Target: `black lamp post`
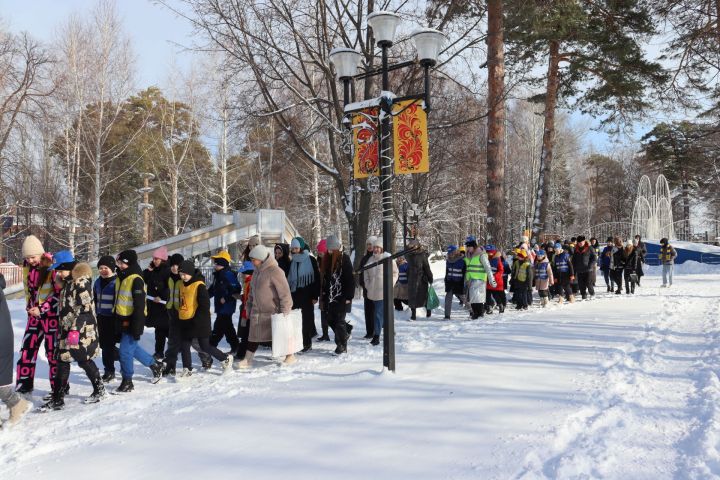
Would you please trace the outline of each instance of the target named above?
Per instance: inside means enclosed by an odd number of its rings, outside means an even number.
[[[379,134],[380,188],[382,195],[383,237],[383,248],[385,252],[392,253],[394,249],[392,233],[393,229],[392,174],[393,162],[390,139],[392,132],[391,122],[393,105],[398,102],[412,99],[423,101],[426,112],[430,111],[430,68],[436,64],[438,55],[445,38],[445,34],[433,29],[421,29],[412,34],[418,55],[418,60],[402,62],[392,65],[388,65],[388,51],[393,43],[400,16],[394,12],[380,11],[368,14],[367,23],[372,30],[377,45],[381,50],[381,65],[379,69],[357,74],[357,67],[362,57],[360,53],[351,48],[336,48],[331,51],[329,57],[335,68],[338,79],[343,82],[345,113],[360,109],[349,103],[351,81],[381,75],[381,94],[377,103],[380,108]],[[393,297],[392,265],[391,260],[383,263],[383,313],[384,317],[383,354],[383,365],[391,371],[395,371],[394,312]],[[402,97],[397,97],[389,91],[389,72],[416,64],[417,61],[424,68],[424,93]]]

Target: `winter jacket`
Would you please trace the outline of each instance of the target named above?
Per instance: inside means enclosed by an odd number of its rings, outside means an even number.
[[[459,254],[455,254],[447,258],[446,265],[446,270],[444,282],[445,284],[445,290],[446,294],[455,294],[462,295],[464,292],[464,281],[466,270],[466,265],[463,257]]]
[[[625,252],[623,248],[614,247],[612,255],[612,262],[611,266],[612,270],[619,271],[624,271],[627,259]]]
[[[429,264],[427,251],[423,250],[416,250],[407,254],[406,258],[408,265],[408,305],[412,308],[426,307],[428,296],[428,287],[433,281],[433,276]]]
[[[189,281],[183,282],[180,288],[180,301],[181,305],[193,304],[194,310],[194,314],[188,319],[183,319],[182,311],[179,312],[179,323],[183,338],[187,339],[198,338],[208,338],[211,334],[210,298],[204,277],[200,271],[196,269],[193,275]],[[197,283],[196,289],[190,287]],[[187,297],[194,291],[192,298]]]
[[[644,242],[640,240],[639,239],[637,247],[635,247],[638,253],[639,260],[641,263],[644,262],[647,255],[647,248]]]
[[[596,256],[593,248],[587,243],[585,243],[581,246],[577,245],[572,256],[572,263],[575,274],[576,275],[589,272],[593,269],[596,262]]]
[[[504,283],[504,278],[505,272],[503,262],[501,257],[501,253],[496,251],[497,252],[489,252],[490,261],[489,261],[493,277],[495,280],[496,285],[492,287],[492,284],[487,285],[487,290],[494,291],[503,291],[505,286]]]
[[[297,287],[295,292],[290,292],[293,300],[293,308],[300,308],[312,305],[312,301],[318,301],[320,294],[321,282],[321,278],[317,260],[311,254],[308,257],[311,263],[313,271],[313,279],[311,283],[303,287]],[[290,268],[288,276],[288,280],[292,275],[297,275],[298,263],[291,261]]]
[[[213,282],[208,291],[209,297],[214,299],[214,310],[217,315],[223,315],[232,316],[235,312],[237,308],[237,302],[234,295],[241,294],[241,287],[237,278],[237,273],[233,271],[228,267],[224,267],[223,269],[213,272]]]
[[[59,340],[58,347],[59,361],[70,362],[74,361],[81,362],[90,360],[96,357],[98,353],[99,341],[97,323],[94,311],[92,280],[92,269],[88,263],[78,263],[72,270],[70,275],[63,282],[59,315]],[[71,346],[67,344],[68,335],[70,331],[79,331],[79,344]]]
[[[143,278],[146,288],[146,295],[158,298],[164,302],[168,301],[170,294],[168,279],[170,275],[170,269],[165,262],[158,267],[152,265],[143,271]],[[169,325],[166,303],[160,303],[147,299],[147,311],[146,326],[156,328],[167,329]]]
[[[347,302],[352,302],[355,291],[355,283],[352,262],[347,254],[339,252],[327,253],[323,258],[322,263],[322,271],[321,308],[327,312],[349,311],[350,306]]]
[[[371,250],[365,253],[361,259],[359,265],[360,268],[364,267],[369,261],[372,257],[373,255],[373,251]],[[359,275],[359,285],[365,289],[365,271],[361,271]]]
[[[603,271],[609,271],[611,267],[612,259],[612,255],[613,247],[609,246],[605,246],[602,251],[601,255],[600,264],[600,269]]]
[[[660,256],[660,260],[662,264],[674,264],[675,258],[677,257],[677,253],[673,246],[669,244],[665,245],[661,247],[659,255]]]
[[[26,304],[26,309],[38,307],[43,318],[57,318],[60,293],[62,288],[61,284],[55,281],[56,277],[56,272],[48,269],[47,267],[30,267],[26,262],[23,267]]]
[[[7,302],[3,290],[5,281],[3,276],[0,274],[0,303],[0,387],[13,384],[13,378],[14,364],[13,360],[15,351],[14,344],[14,336],[11,318]]]
[[[625,261],[624,270],[627,274],[634,274],[638,273],[638,269],[640,261],[637,249],[633,248],[629,253],[627,249],[624,250]]]
[[[282,256],[276,260],[277,265],[282,269],[286,276],[288,275],[290,267],[290,261],[291,263],[290,257],[289,244],[285,243],[276,243],[274,249],[280,249],[282,252]]]
[[[116,276],[113,276],[106,279],[99,276],[95,281],[93,287],[93,299],[97,316],[101,316],[112,317],[112,313],[115,299],[115,286]]]
[[[379,264],[365,271],[364,279],[367,292],[367,299],[374,301],[378,301],[383,300],[383,264]],[[374,263],[391,256],[388,252],[383,252],[373,256],[369,263]],[[399,276],[399,271],[396,263],[391,260],[392,268],[392,283],[395,284]],[[411,281],[410,272],[408,276],[410,283]],[[408,292],[410,295],[410,290]]]
[[[550,286],[554,284],[554,278],[551,264],[546,257],[544,259],[535,263],[534,271],[535,285],[538,291],[548,290]]]
[[[399,274],[398,279],[394,287],[394,298],[397,299],[407,301],[408,299],[408,276],[409,264],[406,262],[398,265],[398,270]]]
[[[115,312],[115,315],[123,333],[131,334],[138,341],[144,330],[146,318],[146,299],[145,284],[142,275],[142,271],[137,263],[132,263],[124,270],[117,269],[116,289],[120,288],[124,280],[132,275],[139,275],[132,280],[130,291],[132,296],[132,313],[126,316]],[[116,297],[116,308],[117,306],[117,295]]]
[[[247,303],[250,330],[249,337],[249,342],[268,342],[272,340],[271,315],[278,313],[289,314],[292,308],[292,298],[285,273],[279,266],[277,261],[271,255],[266,259],[254,271]]]
[[[478,248],[469,256],[465,259],[467,267],[473,267],[479,261],[483,271],[487,274],[487,280],[474,279],[469,276],[470,271],[466,269],[466,282],[468,298],[467,299],[469,303],[474,304],[484,303],[486,298],[486,289],[487,285],[496,286],[495,278],[492,274],[492,269],[486,253],[483,249]]]
[[[516,268],[514,279],[516,291],[525,291],[531,288],[534,284],[534,269],[528,257],[525,261],[519,262]]]

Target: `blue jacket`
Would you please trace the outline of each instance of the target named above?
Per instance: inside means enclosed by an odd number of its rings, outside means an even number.
[[[230,315],[234,314],[237,306],[236,300],[232,295],[241,293],[242,288],[237,279],[237,274],[229,268],[225,268],[221,270],[213,272],[214,281],[208,291],[211,298],[214,298],[215,313],[218,315]],[[221,304],[221,299],[225,299],[225,303]]]
[[[101,278],[97,278],[94,283],[93,291],[96,315],[113,317],[113,309],[115,297],[115,290],[116,276],[113,276],[104,289],[101,286]]]
[[[612,254],[613,247],[607,245],[602,251],[600,258],[600,266],[601,270],[609,270],[611,266]]]
[[[459,257],[454,260],[447,260],[446,265],[445,284],[448,285],[464,285],[464,281],[466,266],[465,261],[463,257]]]

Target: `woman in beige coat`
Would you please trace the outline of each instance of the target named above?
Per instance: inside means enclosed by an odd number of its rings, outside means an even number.
[[[374,334],[370,343],[373,345],[378,345],[384,321],[383,280],[383,265],[380,264],[367,270],[364,275],[365,286],[367,290],[367,298],[373,302],[374,306]],[[373,255],[368,262],[370,264],[378,262],[385,258],[390,257],[389,253],[383,251],[383,239],[375,239],[373,246]],[[394,261],[388,260],[392,266],[392,279],[393,285],[397,282],[399,275],[398,267]]]
[[[285,274],[271,254],[268,248],[262,245],[257,245],[251,250],[249,255],[255,269],[250,286],[250,293],[248,297],[246,306],[249,320],[249,333],[247,350],[244,359],[235,363],[235,368],[246,369],[251,367],[253,358],[259,344],[272,342],[272,326],[271,318],[273,314],[282,313],[286,315],[290,313],[293,303],[291,294]],[[285,356],[284,364],[290,364],[296,361],[293,354]]]

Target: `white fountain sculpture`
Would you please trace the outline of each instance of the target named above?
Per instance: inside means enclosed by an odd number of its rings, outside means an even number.
[[[632,223],[644,239],[658,240],[664,237],[670,239],[675,239],[672,209],[669,185],[664,175],[659,175],[656,180],[654,193],[648,176],[644,175],[641,179],[638,187],[637,196],[632,213]]]

